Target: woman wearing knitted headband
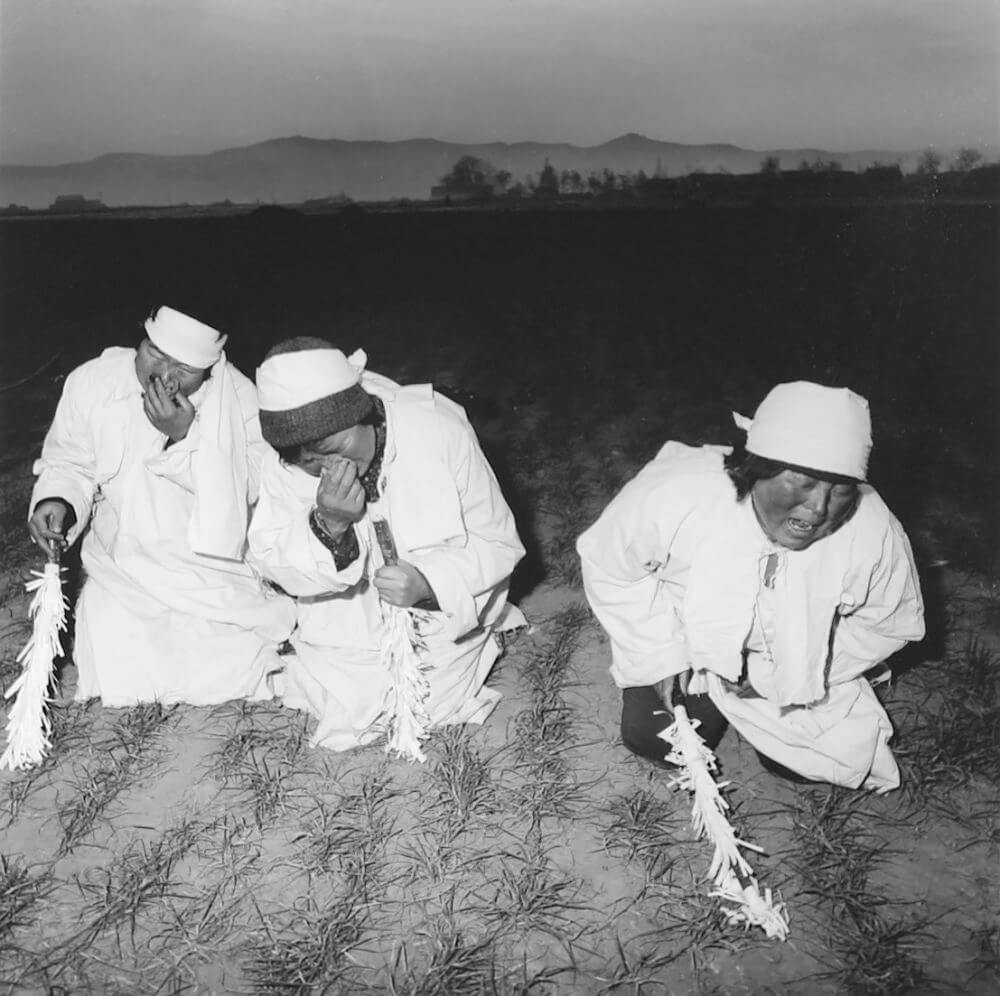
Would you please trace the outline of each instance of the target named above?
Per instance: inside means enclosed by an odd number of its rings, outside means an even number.
[[[462,409],[426,385],[401,386],[365,369],[366,356],[360,350],[349,357],[323,339],[299,337],[276,344],[257,371],[262,432],[274,450],[262,469],[261,495],[250,530],[251,555],[262,573],[298,599],[298,627],[278,685],[284,704],[313,712],[319,721],[312,743],[340,751],[388,735],[391,749],[419,758],[419,742],[431,726],[482,721],[491,713],[500,695],[483,684],[500,651],[492,633],[524,623],[520,612],[505,602],[511,573],[524,553],[511,513]],[[407,672],[390,634],[400,635],[408,631],[413,667]]]
[[[661,762],[667,747],[657,734],[669,725],[670,692],[676,680],[686,692],[689,714],[701,720],[701,736],[714,749],[730,723],[754,746],[768,768],[803,779],[887,791],[899,785],[899,771],[888,745],[892,726],[864,674],[924,632],[922,598],[908,540],[898,522],[866,479],[872,432],[867,401],[849,390],[798,382],[775,386],[751,419],[734,416],[747,435],[744,452],[710,446],[694,448],[672,441],[619,494],[578,541],[586,593],[593,610],[611,638],[613,679],[623,690],[622,737],[630,751]]]

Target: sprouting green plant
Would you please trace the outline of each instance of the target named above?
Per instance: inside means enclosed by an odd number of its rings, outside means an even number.
[[[489,774],[489,764],[472,745],[470,731],[463,727],[448,727],[433,739],[433,756],[428,773],[436,800],[435,811],[452,836],[462,830],[472,817],[496,812],[499,804],[496,789]]]
[[[598,991],[598,996],[608,996],[613,993],[629,993],[633,996],[643,996],[649,986],[663,987],[662,979],[658,977],[662,969],[671,964],[682,955],[680,950],[664,953],[655,947],[631,955],[617,934],[615,940],[617,963],[613,965],[613,970],[597,977],[604,984]]]
[[[25,803],[37,789],[50,781],[52,776],[74,752],[75,748],[86,742],[93,729],[95,712],[82,703],[70,703],[51,710],[52,731],[50,736],[51,746],[45,757],[37,764],[25,771],[19,772],[7,785],[7,809],[3,827],[10,827],[17,819]]]
[[[161,729],[175,715],[176,707],[165,708],[158,704],[143,704],[124,711],[112,727],[97,764],[79,771],[74,794],[58,813],[63,832],[59,855],[68,853],[90,832],[111,803],[156,760],[155,739]]]
[[[710,895],[687,871],[678,868],[676,876],[659,880],[649,886],[648,895],[657,905],[655,916],[656,927],[638,936],[635,940],[644,942],[651,941],[661,956],[673,961],[685,954],[689,959],[693,970],[696,974],[702,970],[711,952],[715,950],[735,951],[758,944],[759,940],[755,935],[729,923],[718,900]]]
[[[802,792],[794,821],[795,868],[805,884],[803,894],[817,897],[829,920],[826,961],[830,969],[816,978],[835,978],[850,992],[889,994],[909,992],[925,980],[925,970],[917,958],[926,923],[888,917],[885,912],[889,900],[871,890],[869,879],[875,867],[887,852],[887,844],[874,836],[870,816],[864,812],[865,798],[840,788]]]
[[[367,914],[364,904],[350,895],[322,908],[309,898],[299,909],[291,911],[280,926],[263,916],[261,936],[253,945],[253,952],[246,964],[245,971],[255,993],[280,993],[305,994],[330,991],[344,976],[345,963],[350,952],[362,939]]]
[[[1000,987],[1000,921],[980,927],[970,933],[978,949],[974,962],[974,969],[966,983],[966,991],[972,991],[971,984],[983,979]]]
[[[25,917],[33,907],[52,890],[54,882],[53,871],[50,866],[36,873],[32,872],[22,859],[0,854],[0,944],[17,928],[25,926],[31,921]]]
[[[516,934],[528,930],[537,930],[560,937],[573,932],[573,912],[586,908],[578,900],[579,883],[557,872],[539,845],[530,842],[520,853],[503,852],[494,868],[491,883],[493,892],[485,906],[479,911],[486,921],[494,924],[498,931]]]
[[[857,915],[844,918],[833,918],[831,925],[830,946],[837,955],[837,961],[828,972],[816,976],[836,979],[845,992],[871,993],[886,996],[916,992],[928,977],[919,956],[927,950],[924,924],[887,918],[878,910],[868,909]]]
[[[673,867],[678,857],[678,827],[687,822],[686,813],[680,818],[675,802],[661,798],[649,788],[640,788],[629,794],[613,797],[606,808],[611,821],[604,829],[604,845],[610,852],[623,853],[628,861],[639,859],[649,877],[656,879],[665,876]]]
[[[450,919],[445,918],[437,924],[426,941],[412,945],[404,941],[398,947],[395,960],[390,970],[389,989],[394,996],[484,996],[495,993],[499,975],[493,938],[468,940]],[[429,956],[412,965],[409,953],[411,946],[430,948]]]
[[[794,834],[794,864],[805,885],[804,894],[813,895],[829,903],[836,916],[853,909],[867,908],[878,901],[869,894],[867,883],[872,870],[885,845],[874,836],[866,820],[857,812],[863,804],[863,798],[840,788],[833,788],[828,791],[802,792],[798,798],[799,805],[793,816]]]
[[[122,853],[114,856],[108,866],[93,877],[79,881],[81,892],[90,897],[88,908],[90,915],[68,943],[68,947],[77,950],[87,947],[100,935],[107,931],[117,931],[127,924],[133,939],[139,911],[157,898],[164,896],[172,884],[172,873],[177,862],[194,847],[205,825],[193,820],[180,823],[153,841],[136,840]]]

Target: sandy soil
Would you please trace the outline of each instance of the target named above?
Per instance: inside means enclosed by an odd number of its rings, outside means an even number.
[[[35,771],[0,775],[0,980],[11,993],[282,992],[376,993],[996,993],[1000,983],[1000,791],[995,781],[1000,597],[990,529],[997,474],[960,405],[980,404],[987,375],[970,364],[965,394],[923,418],[912,417],[927,365],[943,371],[931,298],[946,297],[954,331],[979,328],[991,280],[984,225],[894,215],[878,224],[862,217],[841,231],[861,246],[845,263],[827,255],[837,225],[728,217],[716,241],[699,248],[695,223],[661,252],[684,271],[664,297],[641,304],[653,262],[636,263],[667,237],[661,220],[615,262],[605,252],[620,222],[588,220],[586,232],[539,227],[519,241],[430,240],[427,262],[410,255],[428,234],[403,218],[392,242],[364,230],[328,232],[342,279],[382,263],[383,299],[355,287],[341,300],[324,282],[329,269],[286,236],[251,241],[247,258],[262,272],[292,246],[296,276],[276,272],[251,326],[261,343],[274,331],[279,301],[292,302],[284,325],[321,334],[333,313],[349,316],[375,367],[404,380],[429,376],[466,405],[517,511],[529,554],[514,588],[532,626],[513,641],[489,680],[504,696],[487,725],[436,732],[425,766],[390,759],[376,746],[340,756],[308,748],[308,719],[274,704],[113,710],[73,701],[74,667],[64,663],[52,756]],[[905,788],[885,798],[793,785],[763,771],[753,751],[730,730],[718,751],[741,832],[766,852],[753,860],[760,879],[787,903],[792,933],[785,944],[726,925],[704,879],[710,854],[689,829],[689,802],[664,772],[628,755],[618,737],[619,695],[609,679],[607,641],[583,605],[572,541],[665,438],[716,439],[731,407],[748,405],[769,370],[716,362],[742,348],[715,296],[745,304],[744,321],[757,322],[765,309],[746,293],[754,278],[719,263],[759,240],[772,249],[766,263],[748,263],[781,307],[774,334],[791,343],[800,304],[833,294],[888,256],[879,277],[843,307],[873,316],[905,283],[904,317],[923,354],[876,398],[885,490],[917,547],[932,631],[923,648],[896,661],[894,681],[880,691],[896,724]],[[60,348],[65,352],[40,378],[9,391],[2,474],[3,572],[0,578],[0,676],[8,687],[26,631],[22,574],[34,561],[22,530],[32,462],[66,370],[114,338],[121,306],[68,279],[81,229],[64,227],[17,242],[18,259],[48,259],[80,310],[69,326],[41,299],[42,277],[5,289],[4,309],[24,319],[17,339],[27,373]],[[659,388],[654,359],[672,324],[653,320],[671,294],[697,349]],[[136,230],[91,230],[94,278],[111,259],[126,261]],[[797,370],[826,370],[839,352],[819,337]],[[962,753],[950,729],[975,725],[987,739]],[[524,273],[522,293],[486,295],[483,268],[507,289]],[[959,257],[934,273],[922,265],[946,245]],[[198,252],[202,236],[189,229],[168,236]],[[472,301],[489,333],[470,339]],[[191,275],[162,258],[169,285]],[[935,449],[921,428],[933,420],[943,442]],[[837,277],[815,275],[820,259],[830,259]],[[432,282],[474,249],[479,257]],[[975,659],[986,677],[970,694]],[[855,384],[847,359],[832,371]]]

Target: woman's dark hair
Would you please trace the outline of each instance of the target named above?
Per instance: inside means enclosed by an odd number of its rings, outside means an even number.
[[[754,484],[760,480],[768,480],[777,476],[785,470],[793,470],[821,480],[837,483],[858,484],[854,478],[773,460],[761,457],[746,450],[744,445],[736,445],[724,459],[724,469],[736,488],[738,502],[742,501],[750,492]]]
[[[281,447],[277,447],[276,451],[282,464],[291,465],[297,465],[301,456],[303,447],[311,445],[319,440],[315,440],[308,443],[304,443]]]
[[[281,462],[287,465],[298,465],[303,449],[313,446],[327,437],[323,436],[313,440],[287,446],[275,448]],[[377,403],[370,410],[357,424],[376,426],[382,421],[384,417]]]
[[[769,480],[788,468],[787,464],[761,457],[747,452],[744,446],[735,446],[731,452],[724,457],[724,469],[737,490],[737,501],[742,501],[750,492],[754,484],[759,480]]]

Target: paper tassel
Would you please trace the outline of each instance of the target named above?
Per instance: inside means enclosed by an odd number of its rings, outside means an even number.
[[[421,658],[420,652],[423,648],[417,630],[417,621],[427,615],[420,610],[399,607],[380,601],[383,622],[380,645],[381,659],[390,679],[384,705],[384,720],[387,736],[386,753],[420,762],[427,760],[420,746],[428,735],[429,718],[425,705],[430,690],[426,674],[428,666]],[[381,553],[382,564],[398,564],[397,552],[390,525],[386,519],[366,516],[363,521],[368,532],[370,550]]]
[[[674,701],[674,723],[658,735],[672,747],[665,760],[678,766],[679,772],[669,784],[693,793],[692,825],[699,839],[707,837],[715,847],[708,875],[716,886],[709,894],[735,905],[723,909],[728,923],[762,927],[767,937],[784,941],[788,935],[788,920],[784,904],[774,902],[769,888],[762,895],[751,867],[739,848],[761,851],[757,846],[739,839],[725,815],[730,806],[719,790],[729,783],[715,781],[714,773],[718,770],[716,757],[697,732],[682,703]]]
[[[33,621],[32,633],[17,659],[23,670],[4,696],[8,700],[16,694],[16,702],[8,709],[7,726],[7,747],[0,759],[0,769],[18,770],[41,762],[50,746],[51,721],[47,709],[51,701],[49,693],[53,661],[63,655],[59,633],[66,629],[66,614],[68,605],[62,590],[60,564],[56,561],[46,564],[43,571],[31,571],[35,579],[26,584],[27,592],[36,592],[29,608],[29,616]]]
[[[385,705],[388,727],[387,753],[424,763],[426,757],[421,748],[421,743],[428,735],[429,718],[424,704],[430,692],[425,665],[419,654],[420,644],[416,629],[414,616],[420,614],[418,610],[410,610],[383,603],[383,629],[381,645],[382,658],[390,677],[390,683]]]

